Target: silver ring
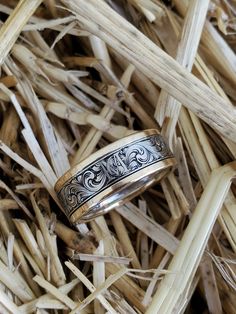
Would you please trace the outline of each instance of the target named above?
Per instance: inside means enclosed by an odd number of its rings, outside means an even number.
[[[132,134],[105,147],[96,152],[72,168],[59,179],[54,187],[56,191],[65,213],[72,223],[88,221],[99,215],[106,213],[113,208],[122,204],[128,200],[139,194],[156,181],[161,179],[175,163],[173,155],[167,146],[162,136],[155,130],[147,130]]]

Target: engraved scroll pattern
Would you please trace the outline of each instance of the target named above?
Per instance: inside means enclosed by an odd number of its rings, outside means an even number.
[[[165,159],[174,157],[160,135],[152,135],[120,148],[100,158],[78,173],[65,183],[60,191],[59,190],[58,196],[67,215],[70,216],[73,212],[87,201],[111,185],[136,172],[152,164]]]

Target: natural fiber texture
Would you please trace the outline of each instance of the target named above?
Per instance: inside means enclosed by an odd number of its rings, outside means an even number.
[[[131,62],[157,84],[161,87],[165,89],[178,100],[186,104],[186,106],[231,140],[235,141],[235,130],[236,115],[235,108],[231,106],[229,102],[217,96],[203,84],[188,73],[156,46],[132,26],[113,11],[101,0],[87,1],[83,0],[71,1],[66,0],[66,3],[69,7],[77,16],[79,20],[86,29],[100,37]],[[115,32],[120,28],[120,32]]]
[[[162,0],[36,0],[6,1],[1,2],[0,57],[1,70],[0,81],[0,313],[42,314],[51,313],[139,314],[198,313],[235,314],[236,207],[234,179],[236,175],[236,95],[235,91],[236,75],[235,35],[236,6],[233,0],[175,0],[171,2]],[[106,145],[135,132],[150,128],[158,129],[165,137],[176,157],[177,165],[167,177],[124,205],[86,224],[71,225],[64,214],[54,189],[54,182],[72,166]]]

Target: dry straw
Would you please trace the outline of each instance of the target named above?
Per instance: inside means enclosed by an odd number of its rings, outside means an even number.
[[[236,153],[236,97],[234,86],[236,82],[235,29],[236,8],[233,1],[173,0],[171,7],[161,0],[124,0],[120,1],[84,0],[20,0],[1,2],[0,57],[1,69],[0,88],[0,313],[93,313],[97,314],[114,313],[166,313],[235,313],[236,231],[235,199]],[[133,200],[109,213],[86,224],[71,225],[65,217],[54,190],[55,181],[73,165],[107,144],[136,131],[155,127],[165,136],[177,158],[177,166],[164,180]]]

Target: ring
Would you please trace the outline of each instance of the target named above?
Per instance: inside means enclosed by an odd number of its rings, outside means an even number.
[[[58,180],[55,185],[55,190],[66,215],[72,223],[80,223],[87,222],[98,216],[106,213],[115,207],[123,204],[144,191],[151,185],[165,176],[175,164],[175,159],[161,135],[155,129],[151,129],[134,133],[108,145],[94,153],[73,167],[62,176]]]

